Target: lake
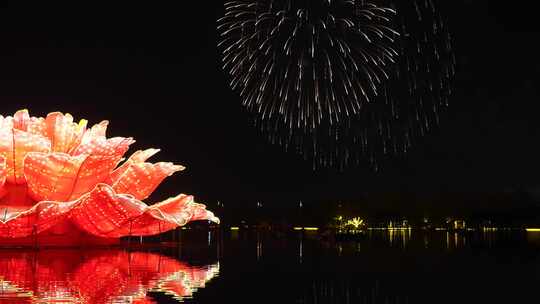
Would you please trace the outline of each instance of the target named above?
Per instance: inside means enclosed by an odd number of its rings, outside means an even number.
[[[134,239],[125,247],[110,249],[44,249],[40,250],[0,249],[0,303],[283,303],[474,303],[537,303],[540,278],[540,232],[500,229],[496,231],[480,231],[457,233],[444,231],[400,230],[373,230],[346,241],[321,238],[317,231],[299,231],[277,236],[272,233],[242,230],[228,231],[180,230],[180,242],[156,246]]]

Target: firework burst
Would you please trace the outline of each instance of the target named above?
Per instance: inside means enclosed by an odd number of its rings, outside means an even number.
[[[414,142],[439,123],[439,115],[448,104],[456,65],[450,34],[436,5],[430,0],[375,0],[371,3],[360,1],[293,1],[294,5],[287,1],[243,1],[231,2],[226,5],[226,16],[220,20],[224,66],[231,76],[231,86],[240,91],[245,105],[252,111],[255,123],[269,138],[271,142],[303,154],[306,159],[312,158],[314,167],[343,167],[353,164],[364,164],[366,159],[376,170],[382,159],[408,152]],[[368,39],[362,39],[362,31],[346,31],[326,28],[320,29],[316,40],[312,40],[308,30],[300,31],[329,15],[340,16],[342,20],[354,19],[359,28],[380,28],[384,35],[375,35],[372,30]],[[307,22],[301,23],[297,13],[302,10],[311,14]],[[270,18],[266,27],[262,26],[261,18]],[[340,44],[348,46],[349,52],[339,49]],[[294,24],[296,30],[294,35],[289,34]],[[366,12],[373,12],[372,18],[367,18]],[[373,61],[364,58],[378,58]],[[324,61],[327,55],[331,60]]]
[[[244,0],[225,3],[225,16],[218,21],[218,29],[221,33],[220,47],[223,51],[223,69],[231,75],[230,86],[239,92],[246,107],[259,115],[264,120],[277,120],[288,128],[316,129],[323,122],[333,125],[344,118],[358,114],[368,102],[378,95],[380,86],[390,78],[388,72],[396,61],[398,53],[394,46],[399,33],[392,28],[394,9],[358,1],[330,0],[295,1],[291,0]]]

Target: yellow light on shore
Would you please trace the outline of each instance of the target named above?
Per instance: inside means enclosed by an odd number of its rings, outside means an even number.
[[[237,231],[235,230],[239,230],[239,227],[233,226],[234,227],[230,227],[230,230]]]
[[[300,231],[300,230],[311,231],[316,231],[320,228],[316,227],[293,227],[293,230]]]
[[[540,232],[540,228],[526,228],[526,231],[529,232]]]

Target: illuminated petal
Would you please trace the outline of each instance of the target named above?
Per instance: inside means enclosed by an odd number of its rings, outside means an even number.
[[[109,123],[107,120],[103,121],[98,124],[93,125],[90,129],[86,130],[83,136],[82,140],[82,144],[85,144],[97,138],[105,138],[106,136],[106,130]]]
[[[7,177],[7,181],[11,183],[24,184],[25,180],[23,172],[23,162],[28,152],[49,152],[50,150],[51,144],[49,140],[41,136],[15,129],[0,129],[0,155],[6,159]]]
[[[6,160],[7,159],[2,156],[0,156],[0,198],[3,198],[7,193],[7,191],[4,186],[6,181],[7,175],[7,171]]]
[[[118,157],[112,156],[87,155],[71,156],[66,153],[29,153],[24,164],[24,170],[28,183],[28,191],[31,197],[37,201],[46,200],[70,201],[78,198],[91,190],[99,183],[105,180],[118,161]]]
[[[91,140],[84,142],[73,150],[72,155],[76,156],[84,154],[96,155],[111,156],[118,156],[120,157],[126,153],[129,148],[129,146],[135,142],[132,138],[114,137],[115,138],[106,139],[103,137],[96,137]]]
[[[39,118],[35,117],[31,117],[29,121],[27,123],[27,132],[45,137],[48,137],[47,130],[47,125],[45,119],[40,117]]]
[[[83,119],[81,120],[80,120],[78,124],[74,123],[72,127],[73,129],[73,139],[70,145],[70,149],[69,149],[68,153],[70,153],[76,149],[81,143],[84,135],[86,131],[87,121],[88,120]]]
[[[126,172],[132,164],[141,163],[146,161],[146,160],[160,151],[159,149],[148,149],[146,150],[139,150],[132,154],[129,159],[116,169],[112,172],[108,180],[107,179],[107,184],[111,185],[117,182],[120,177]]]
[[[0,157],[0,188],[2,188],[5,183],[7,174],[6,159],[5,157],[1,156]]]
[[[187,224],[188,222],[198,220],[210,220],[219,223],[219,219],[211,212],[206,210],[204,205],[193,202],[193,196],[181,194],[179,195],[148,207],[141,216],[132,219],[129,224],[122,227],[115,231],[112,231],[106,236],[111,237],[119,237],[131,235],[153,235],[165,232]]]
[[[105,120],[97,124],[93,125],[90,130],[90,134],[94,137],[104,137],[106,136],[106,132],[109,122],[110,121]]]
[[[205,206],[194,202],[192,196],[181,194],[177,196],[166,200],[157,204],[151,205],[144,215],[134,220],[132,224],[132,229],[131,233],[134,235],[152,235],[164,232],[185,225],[189,222],[199,220],[207,220],[219,223],[219,219],[211,212],[207,210]]]
[[[23,131],[27,131],[27,128],[30,121],[30,118],[29,113],[27,109],[23,109],[25,110],[20,110],[15,113],[13,117],[13,128],[15,128]]]
[[[90,234],[102,237],[116,238],[131,235],[152,235],[167,231],[186,224],[194,220],[208,220],[219,222],[218,218],[214,216],[212,212],[206,210],[204,205],[194,203],[192,196],[182,194],[150,207],[129,195],[116,194],[113,188],[105,184],[98,184],[90,194],[82,198],[79,203],[71,212],[70,218],[76,226]]]
[[[47,115],[45,122],[47,127],[47,133],[51,141],[51,147],[52,151],[59,152],[66,152],[70,149],[70,145],[73,139],[72,129],[73,121],[73,117],[68,114],[65,115],[59,112],[54,112]]]
[[[132,163],[112,185],[113,189],[118,193],[124,193],[132,195],[136,198],[141,200],[147,198],[167,176],[171,175],[175,172],[183,170],[184,167],[168,163],[161,162],[156,164],[146,163]]]
[[[73,117],[69,114],[63,114],[58,112],[55,112],[48,114],[45,120],[46,128],[46,132],[52,143],[52,151],[57,152],[62,152],[67,153],[74,149],[79,145],[86,130],[86,120],[81,120],[78,124],[73,122]]]
[[[39,135],[48,138],[47,125],[45,119],[40,117],[30,117],[27,109],[17,111],[15,114],[14,114],[10,128],[15,128],[22,131],[25,131],[32,134]]]
[[[11,130],[13,127],[13,118],[9,116],[5,117],[4,117],[0,115],[0,129],[4,129]]]
[[[189,205],[189,209],[192,214],[192,218],[191,216],[190,221],[208,220],[219,224],[220,222],[219,218],[215,216],[213,212],[206,210],[206,206],[205,205],[193,202],[193,203]]]
[[[141,215],[147,207],[145,204],[127,195],[116,194],[112,188],[105,184],[98,184],[94,190],[88,195],[82,198],[80,202],[72,211],[70,216],[72,220],[80,229],[97,236],[104,236],[125,226],[129,223],[130,219],[135,218]]]
[[[134,152],[130,158],[131,161],[135,163],[140,163],[144,162],[151,157],[160,151],[160,149],[156,149],[150,148],[152,149],[140,150]]]
[[[38,234],[52,227],[65,219],[66,214],[68,213],[76,202],[71,202],[67,203],[63,202],[44,201],[35,205],[31,208],[22,212],[18,211],[14,211],[4,207],[0,208],[0,235],[5,238],[18,238]]]

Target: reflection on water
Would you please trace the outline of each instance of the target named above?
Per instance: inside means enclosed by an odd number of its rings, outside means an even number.
[[[124,250],[50,250],[28,251],[0,250],[0,303],[240,303],[300,303],[311,304],[334,303],[416,303],[420,302],[441,303],[523,303],[525,299],[535,295],[540,279],[540,232],[526,232],[521,230],[429,231],[409,229],[369,230],[350,239],[344,240],[315,231],[294,231],[277,234],[270,231],[252,231],[239,229],[234,231],[194,230],[182,232],[181,245],[170,250],[153,248],[161,252],[131,252]]]
[[[416,249],[419,247],[445,249],[449,250],[456,249],[463,249],[472,246],[477,246],[490,248],[495,245],[510,241],[518,242],[527,239],[531,244],[534,243],[540,244],[540,231],[525,231],[522,229],[478,230],[453,231],[445,230],[433,231],[417,230],[406,228],[404,229],[376,229],[355,235],[354,240],[359,247],[362,243],[383,247],[405,249],[411,246]],[[341,251],[339,241],[335,246]]]
[[[453,231],[447,230],[429,231],[410,229],[379,230],[375,229],[347,238],[335,238],[320,232],[298,231],[287,235],[243,230],[237,230],[225,235],[224,249],[220,263],[229,269],[212,288],[215,296],[202,299],[197,303],[209,303],[220,300],[242,303],[358,303],[362,304],[387,303],[416,303],[420,302],[441,303],[520,303],[534,295],[540,280],[540,231],[535,234],[519,229],[511,230],[481,230]],[[238,274],[250,274],[245,279],[238,279]],[[230,289],[239,288],[241,292],[231,294]]]
[[[351,280],[333,279],[331,280],[319,280],[312,282],[312,285],[304,290],[304,294],[300,297],[298,302],[303,303],[356,303],[360,304],[365,303],[410,303],[408,295],[391,294],[392,292],[381,287],[380,281],[368,282],[362,282]]]
[[[192,266],[161,254],[144,252],[129,252],[121,250],[94,251],[72,250],[43,250],[41,251],[0,251],[0,302],[13,303],[156,303],[148,294],[153,292],[165,294],[171,299],[181,300],[185,298],[190,298],[197,289],[205,287],[206,283],[218,274],[219,264],[197,267]]]

